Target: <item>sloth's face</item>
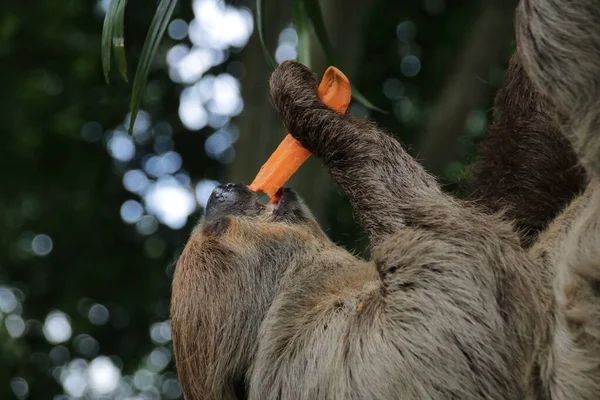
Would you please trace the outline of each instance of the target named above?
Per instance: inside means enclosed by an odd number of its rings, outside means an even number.
[[[252,247],[268,249],[274,246],[278,248],[298,249],[313,242],[329,241],[309,210],[292,189],[282,188],[277,204],[261,204],[258,194],[251,191],[244,185],[230,183],[216,187],[208,200],[205,217],[201,225],[195,231],[203,236],[218,241],[226,247],[239,249],[243,251]]]
[[[215,188],[209,199],[206,209],[206,215],[202,225],[202,230],[205,234],[224,235],[235,232],[234,225],[249,224],[254,227],[255,232],[267,237],[281,234],[287,230],[295,231],[299,228],[311,231],[315,234],[322,233],[318,225],[308,209],[298,197],[294,191],[288,188],[281,189],[278,203],[265,205],[260,203],[258,194],[249,190],[246,186],[228,183]]]
[[[206,276],[218,273],[225,273],[234,268],[238,271],[284,271],[291,267],[298,267],[307,263],[313,263],[322,251],[335,246],[326,236],[308,209],[290,188],[283,188],[277,204],[262,205],[258,194],[239,184],[225,184],[215,188],[208,201],[204,220],[196,227],[178,263],[179,275],[185,274],[190,279],[205,280]]]

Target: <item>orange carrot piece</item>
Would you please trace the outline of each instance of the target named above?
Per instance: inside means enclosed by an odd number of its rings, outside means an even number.
[[[348,79],[338,68],[331,66],[325,71],[321,82],[317,89],[319,97],[325,105],[339,113],[345,113],[351,101],[351,87]]]
[[[288,134],[262,167],[249,188],[256,192],[265,192],[270,198],[272,204],[277,202],[277,194],[279,190],[311,155],[295,138]],[[325,105],[334,110],[340,113],[345,113],[349,105],[351,98],[351,89],[349,81],[345,75],[337,68],[330,66],[326,71],[318,88],[318,95]]]

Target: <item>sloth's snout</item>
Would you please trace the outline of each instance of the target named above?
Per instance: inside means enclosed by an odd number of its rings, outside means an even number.
[[[298,222],[307,218],[308,214],[295,192],[291,189],[287,188],[282,188],[278,195],[278,201],[274,204],[269,203],[265,205],[261,204],[259,194],[250,190],[245,185],[232,183],[217,186],[213,191],[207,203],[205,214],[205,220],[209,222],[228,216],[256,216],[260,214],[270,215],[273,221],[279,221]]]
[[[206,208],[206,220],[221,218],[230,215],[249,215],[258,213],[262,209],[257,205],[258,195],[248,189],[245,185],[230,183],[217,186],[213,191],[208,201]]]

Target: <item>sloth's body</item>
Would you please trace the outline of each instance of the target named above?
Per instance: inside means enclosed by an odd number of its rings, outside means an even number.
[[[569,6],[552,0],[523,1],[517,21],[519,47],[502,93],[491,142],[504,133],[516,151],[495,155],[493,144],[484,149],[483,164],[475,168],[473,201],[459,201],[443,193],[435,181],[395,140],[368,123],[334,113],[318,101],[315,76],[299,64],[287,61],[278,67],[271,80],[271,94],[287,128],[326,165],[335,181],[348,195],[372,244],[372,260],[360,260],[331,242],[292,191],[285,189],[275,209],[268,212],[258,205],[256,195],[239,185],[220,186],[210,198],[205,221],[194,231],[178,263],[173,287],[172,310],[173,341],[179,374],[186,398],[313,399],[599,399],[600,389],[600,6],[597,1],[581,0]],[[534,160],[530,169],[515,166],[528,161],[524,155]],[[575,153],[586,173],[575,167]]]

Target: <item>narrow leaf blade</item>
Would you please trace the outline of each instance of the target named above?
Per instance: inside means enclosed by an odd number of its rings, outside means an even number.
[[[352,97],[357,101],[367,108],[377,111],[383,114],[388,114],[388,112],[378,107],[377,107],[372,103],[353,85],[352,86]]]
[[[112,0],[105,16],[101,41],[101,49],[102,63],[105,80],[107,84],[110,83],[109,75],[111,64],[111,54],[112,48],[111,48],[116,15],[120,0]]]
[[[125,82],[128,82],[127,73],[127,67],[124,36],[124,23],[125,7],[127,3],[127,0],[118,0],[118,5],[115,18],[112,43],[113,45],[113,51],[118,70]]]
[[[338,64],[335,54],[333,46],[330,40],[324,23],[320,6],[318,0],[303,0],[305,12],[312,23],[316,35],[330,64],[334,65]]]
[[[276,66],[276,62],[275,61],[269,52],[266,42],[266,22],[264,18],[265,16],[264,9],[265,11],[265,0],[256,0],[256,18],[258,29],[259,38],[260,40],[262,49],[268,65],[271,70],[274,70]]]
[[[302,0],[294,0],[293,9],[293,24],[298,36],[298,61],[305,65],[309,70],[311,67],[311,54],[310,31],[310,21],[307,14]]]
[[[303,0],[305,10],[311,22],[317,38],[330,64],[341,67],[343,66],[339,66],[339,62],[336,56],[332,43],[329,38],[324,22],[320,6],[318,0]],[[352,97],[364,106],[368,108],[385,114],[387,112],[375,106],[353,85],[352,88]]]
[[[120,74],[123,80],[128,83],[127,68],[126,54],[125,50],[124,41],[115,39],[113,51],[116,64]]]
[[[161,0],[157,10],[150,25],[147,37],[142,50],[139,63],[135,75],[132,91],[132,96],[130,104],[131,119],[130,121],[129,132],[132,133],[136,117],[139,110],[142,98],[146,90],[150,68],[159,46],[160,42],[164,35],[178,0]]]

